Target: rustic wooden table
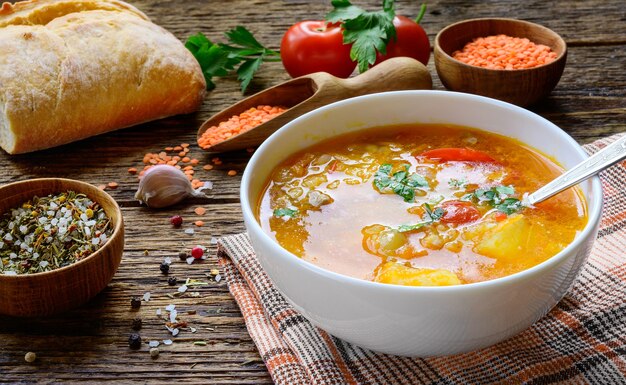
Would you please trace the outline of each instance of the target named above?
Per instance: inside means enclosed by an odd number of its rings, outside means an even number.
[[[121,265],[111,284],[91,302],[78,309],[59,316],[33,319],[0,318],[0,383],[63,383],[82,382],[105,383],[216,383],[253,384],[270,383],[271,379],[247,332],[241,315],[223,280],[218,282],[207,278],[206,273],[218,267],[211,238],[243,231],[238,195],[240,176],[250,155],[244,151],[221,155],[223,164],[210,171],[201,171],[200,176],[215,183],[207,198],[188,201],[166,210],[153,211],[139,205],[133,198],[138,180],[126,171],[130,166],[140,166],[144,153],[185,142],[195,143],[196,130],[204,119],[242,98],[236,80],[220,79],[216,89],[208,94],[198,114],[167,119],[119,131],[47,151],[19,156],[0,155],[0,183],[43,177],[64,177],[78,179],[98,185],[114,181],[120,186],[108,192],[120,203],[126,222],[126,247]],[[561,34],[569,45],[568,61],[563,77],[550,97],[531,109],[561,127],[582,143],[626,130],[626,7],[622,0],[562,1],[528,1],[506,0],[477,2],[464,0],[432,0],[422,24],[432,40],[439,30],[452,22],[477,17],[515,17],[543,24]],[[191,1],[137,0],[133,4],[182,40],[200,30],[216,41],[221,39],[223,32],[237,25],[247,26],[269,47],[278,47],[283,32],[297,20],[321,18],[330,8],[328,1],[278,0]],[[138,351],[129,350],[128,343],[132,320],[138,316],[143,319],[143,341],[173,339],[172,346],[159,346],[161,353],[157,359],[151,359],[146,344]],[[193,288],[182,296],[173,296],[176,290],[159,271],[159,263],[167,256],[174,257],[170,276],[207,280],[208,285]],[[196,332],[185,329],[175,339],[170,336],[156,310],[173,303]],[[270,63],[263,66],[252,86],[254,92],[288,79],[280,63]],[[198,244],[209,246],[211,256],[202,263],[187,265],[176,257],[179,250]],[[182,215],[188,223],[202,218],[206,224],[192,236],[171,227],[168,218],[175,214]],[[420,2],[398,1],[397,7],[399,14],[416,15]],[[131,309],[130,298],[150,291],[152,299],[135,312]],[[211,156],[194,147],[192,151],[203,163],[209,163]],[[442,89],[431,58],[429,68],[433,76],[435,89]],[[24,354],[29,351],[37,352],[37,361],[32,364],[25,363]],[[198,205],[207,208],[207,213],[200,217],[193,212]],[[360,5],[377,8],[380,2],[361,0]],[[237,170],[237,176],[227,176],[227,170]]]

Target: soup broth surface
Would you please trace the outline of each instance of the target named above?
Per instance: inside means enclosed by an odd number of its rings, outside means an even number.
[[[418,286],[453,285],[484,281],[512,274],[539,264],[557,253],[570,243],[587,222],[587,211],[580,189],[570,189],[534,207],[524,207],[521,203],[524,194],[532,192],[562,173],[562,169],[551,159],[515,140],[487,132],[460,126],[419,124],[373,128],[332,138],[291,156],[273,171],[257,207],[257,217],[263,229],[287,250],[323,268],[349,276],[386,283]]]

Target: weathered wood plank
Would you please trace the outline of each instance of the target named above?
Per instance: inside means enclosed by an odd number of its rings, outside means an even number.
[[[115,180],[121,186],[108,192],[122,205],[126,226],[126,247],[122,263],[110,286],[92,301],[78,309],[55,317],[21,320],[0,316],[0,383],[114,383],[249,384],[271,383],[270,378],[248,334],[237,306],[223,281],[192,289],[182,297],[169,298],[177,291],[159,271],[159,263],[167,256],[174,257],[170,276],[207,280],[205,273],[218,266],[211,238],[243,231],[238,195],[240,176],[250,155],[244,151],[220,155],[224,164],[211,171],[196,171],[201,179],[214,181],[214,188],[206,198],[190,200],[164,210],[152,210],[139,206],[133,197],[138,180],[127,172],[128,167],[140,166],[144,153],[185,142],[195,143],[196,130],[204,119],[242,98],[235,78],[219,79],[217,88],[208,94],[202,107],[196,114],[166,119],[122,130],[47,151],[12,157],[0,153],[0,183],[37,177],[58,176],[78,179],[99,185]],[[531,109],[563,128],[581,143],[626,130],[626,75],[623,70],[626,60],[625,9],[621,1],[498,1],[434,0],[422,24],[433,41],[437,31],[450,23],[468,18],[497,16],[522,18],[548,26],[563,36],[569,44],[568,64],[560,83],[549,98]],[[237,0],[233,2],[140,0],[134,3],[157,22],[183,40],[199,30],[219,41],[224,31],[237,25],[246,25],[268,46],[276,48],[285,29],[297,20],[321,18],[330,8],[326,0],[304,1]],[[142,336],[145,341],[171,338],[155,310],[173,303],[197,333],[184,329],[171,346],[160,346],[161,356],[155,360],[150,359],[146,345],[137,353],[126,346],[131,320],[139,315],[143,320]],[[251,87],[254,92],[288,79],[280,63],[265,63]],[[209,246],[210,258],[189,266],[175,256],[181,248],[188,249],[197,244]],[[419,2],[398,1],[397,7],[400,14],[416,16]],[[152,293],[152,299],[137,311],[130,310],[130,297]],[[183,229],[173,229],[167,219],[174,214],[181,214],[187,222]],[[183,233],[198,218],[206,223],[192,236]],[[26,351],[36,351],[39,357],[34,365],[25,364],[23,357]],[[201,163],[208,163],[214,155],[195,150]],[[442,89],[431,60],[429,65],[436,89]],[[378,7],[379,1],[366,0],[356,2],[370,8]],[[192,210],[200,205],[208,209],[206,215],[198,216]],[[233,169],[240,173],[230,178],[226,172]],[[207,341],[207,346],[196,346],[193,341]]]

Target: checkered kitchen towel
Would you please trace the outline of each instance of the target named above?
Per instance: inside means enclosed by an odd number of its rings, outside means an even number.
[[[313,326],[285,301],[262,269],[245,234],[226,237],[220,241],[219,254],[230,290],[241,308],[247,327],[274,381],[279,384],[534,384],[626,384],[626,165],[622,163],[602,173],[605,203],[600,233],[587,263],[572,289],[552,311],[524,332],[494,346],[477,351],[451,356],[422,359],[403,358],[375,353],[344,342]],[[588,152],[593,153],[615,140],[615,136],[584,146]]]

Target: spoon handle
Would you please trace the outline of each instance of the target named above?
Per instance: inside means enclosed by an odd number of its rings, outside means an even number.
[[[554,195],[577,184],[607,168],[618,162],[626,157],[626,134],[610,145],[603,149],[552,181],[533,193],[526,197],[525,202],[531,205],[541,202]]]

